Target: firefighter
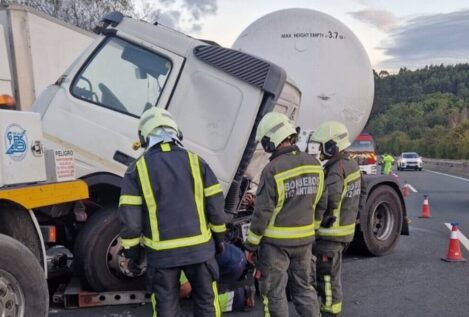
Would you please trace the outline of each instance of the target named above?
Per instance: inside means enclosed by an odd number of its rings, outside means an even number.
[[[383,162],[383,166],[382,168],[383,174],[388,175],[390,174],[392,167],[392,166],[394,163],[394,158],[390,155],[386,153],[385,153],[382,160]]]
[[[280,317],[288,316],[288,305],[286,295],[286,287],[288,282],[291,297],[296,309],[300,316],[319,316],[319,307],[316,292],[310,282],[312,247],[315,238],[314,223],[314,211],[322,195],[324,184],[324,177],[322,168],[318,160],[307,154],[302,152],[295,146],[296,132],[286,116],[277,112],[272,112],[265,115],[260,122],[256,134],[256,140],[260,141],[265,151],[272,154],[269,162],[262,172],[256,195],[256,203],[246,241],[245,246],[248,251],[248,259],[255,258],[254,262],[258,271],[260,292],[263,297],[264,310],[265,316]]]
[[[153,107],[142,114],[139,124],[139,136],[141,144],[147,150],[128,169],[123,179],[119,207],[119,216],[121,223],[121,242],[124,257],[128,259],[126,266],[130,272],[136,275],[140,274],[138,265],[141,242],[146,252],[148,286],[155,315],[164,317],[179,316],[179,277],[183,269],[192,286],[195,316],[221,316],[218,302],[217,281],[219,273],[215,255],[222,252],[225,227],[224,201],[221,187],[209,166],[197,155],[184,149],[180,143],[182,136],[170,113],[160,108]]]
[[[361,189],[361,175],[358,163],[344,150],[350,145],[348,129],[342,124],[335,121],[330,121],[322,124],[311,136],[311,142],[319,143],[321,161],[327,160],[324,166],[325,174],[325,182],[327,189],[327,208],[323,210],[321,204],[316,213],[316,222],[319,226],[313,251],[316,261],[315,265],[317,275],[315,279],[318,293],[321,299],[321,316],[339,316],[341,312],[342,302],[341,269],[342,263],[342,253],[347,244],[352,241],[354,234]]]

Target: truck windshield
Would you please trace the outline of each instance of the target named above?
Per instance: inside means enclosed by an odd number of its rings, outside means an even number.
[[[75,97],[124,113],[140,116],[143,111],[152,106],[156,105],[172,66],[171,61],[167,58],[115,37],[109,37],[100,49],[96,51],[87,64],[75,78],[70,91]]]
[[[347,151],[352,152],[374,152],[374,142],[372,141],[363,141],[355,140],[349,148],[347,148]]]

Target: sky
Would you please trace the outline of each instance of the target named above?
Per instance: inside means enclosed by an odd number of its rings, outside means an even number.
[[[286,8],[307,8],[317,10],[330,15],[344,23],[360,40],[368,54],[373,68],[378,71],[382,70],[395,71],[403,67],[415,69],[432,64],[453,64],[469,62],[469,0],[360,0],[158,0],[159,3],[164,5],[160,12],[159,20],[164,24],[177,28],[195,37],[212,40],[226,47],[230,47],[242,31],[255,20],[269,13]]]

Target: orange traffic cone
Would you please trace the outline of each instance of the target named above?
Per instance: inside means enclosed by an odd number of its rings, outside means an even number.
[[[408,197],[409,195],[409,188],[407,183],[405,183],[402,189],[402,192],[404,197]]]
[[[466,261],[466,259],[462,257],[462,254],[460,249],[460,245],[457,233],[458,233],[458,228],[457,230],[458,223],[451,223],[452,227],[450,238],[448,253],[446,258],[442,258],[442,260],[449,262],[462,262]]]
[[[422,212],[421,216],[418,217],[420,218],[431,218],[430,212],[430,208],[428,200],[428,195],[425,194],[422,208]]]

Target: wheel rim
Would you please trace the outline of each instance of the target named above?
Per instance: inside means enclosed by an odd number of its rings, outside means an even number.
[[[372,228],[373,233],[377,240],[384,241],[388,239],[392,235],[395,222],[395,220],[389,204],[385,202],[379,202],[373,210],[373,214],[372,221],[373,219]]]
[[[116,235],[108,247],[106,255],[107,257],[107,267],[110,273],[120,278],[124,277],[125,275],[122,270],[119,264],[120,260],[120,257],[119,252],[121,249],[121,247],[119,239],[118,240],[119,235]]]
[[[4,270],[0,269],[0,317],[12,316],[17,317],[24,317],[24,308],[25,300],[23,291],[20,284],[14,276]]]

